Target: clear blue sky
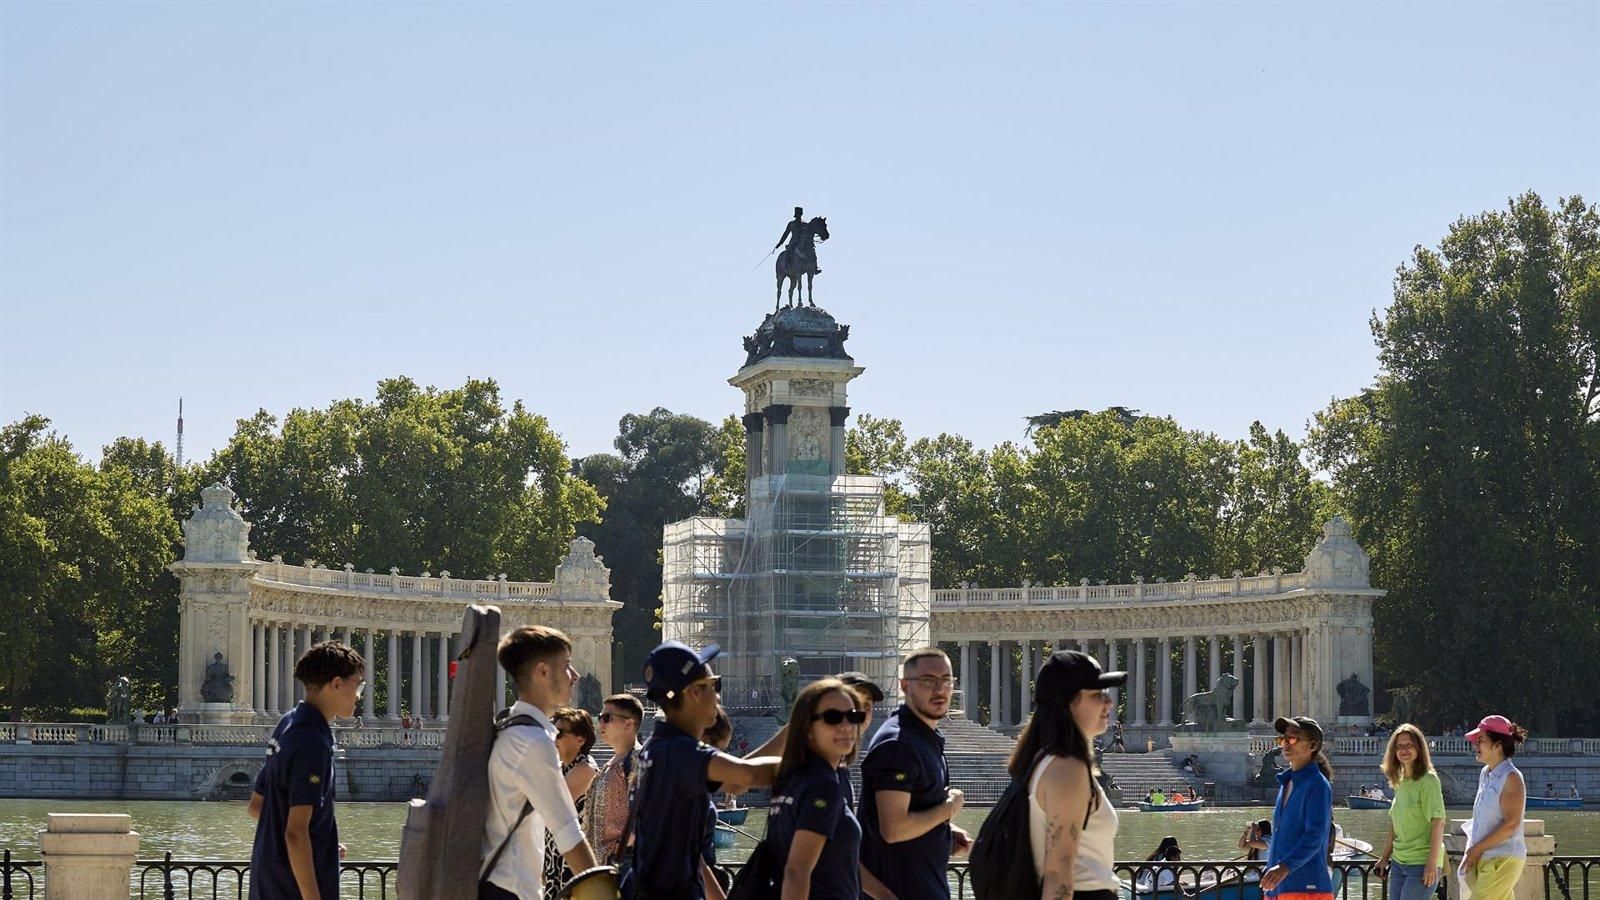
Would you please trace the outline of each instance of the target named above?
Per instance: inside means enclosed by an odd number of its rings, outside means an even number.
[[[854,411],[902,418],[913,437],[955,431],[986,445],[1021,436],[1024,415],[1055,409],[1131,406],[1235,438],[1255,419],[1298,436],[1313,412],[1370,382],[1376,371],[1368,317],[1389,302],[1394,268],[1453,221],[1528,190],[1600,200],[1600,4],[823,4],[28,4],[11,0],[0,13],[0,419],[42,412],[88,456],[119,434],[171,441],[177,396],[186,396],[189,457],[203,458],[227,440],[238,417],[372,394],[378,378],[402,374],[443,387],[485,375],[550,419],[576,456],[608,449],[620,415],[660,405],[714,419],[739,408],[727,379],[742,361],[740,340],[772,305],[771,261],[758,265],[797,203],[829,219],[834,238],[820,249],[819,301],[853,329],[849,347],[866,372],[851,394]]]

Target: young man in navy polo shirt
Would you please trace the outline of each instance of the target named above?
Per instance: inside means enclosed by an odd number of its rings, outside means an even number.
[[[660,705],[666,720],[658,723],[642,752],[636,799],[635,861],[631,876],[638,900],[705,900],[707,888],[701,852],[703,839],[713,814],[708,795],[724,784],[739,789],[771,786],[779,760],[773,757],[740,760],[702,742],[699,737],[718,718],[720,681],[708,664],[721,652],[715,644],[698,652],[675,640],[658,645],[648,658],[643,671],[649,698]],[[712,900],[721,894],[712,881]]]
[[[335,793],[334,743],[330,723],[334,718],[352,716],[364,686],[364,662],[360,654],[336,640],[316,644],[297,660],[293,676],[305,686],[305,698],[281,719],[269,741],[267,760],[255,783],[248,812],[257,822],[251,861],[250,896],[254,900],[335,900],[339,895],[341,851],[333,810]]]
[[[963,854],[971,845],[971,836],[951,822],[963,805],[963,792],[949,787],[943,737],[935,729],[948,712],[954,685],[950,660],[943,651],[929,647],[912,652],[903,662],[900,689],[905,702],[888,718],[873,737],[862,766],[863,791],[859,816],[863,829],[862,864],[899,898],[949,898],[947,869],[952,850]]]

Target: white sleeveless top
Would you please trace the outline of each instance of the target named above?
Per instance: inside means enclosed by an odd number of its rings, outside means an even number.
[[[1122,886],[1114,871],[1115,840],[1119,820],[1116,812],[1098,782],[1094,782],[1094,789],[1099,801],[1080,837],[1073,873],[1073,886],[1075,891],[1119,890]],[[1036,873],[1042,879],[1045,848],[1046,815],[1035,796],[1039,779],[1055,757],[1046,754],[1037,764],[1029,779],[1029,832]]]

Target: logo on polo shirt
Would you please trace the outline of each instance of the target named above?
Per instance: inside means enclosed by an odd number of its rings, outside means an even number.
[[[904,782],[907,778],[907,774],[902,772],[897,772],[894,777],[896,782]]]
[[[320,776],[316,774],[309,775],[309,780],[311,784],[319,784],[321,780]]]
[[[827,809],[829,804],[827,800],[823,798],[814,798],[813,803],[814,807],[818,809]]]

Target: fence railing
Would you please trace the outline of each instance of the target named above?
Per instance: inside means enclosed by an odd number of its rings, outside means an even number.
[[[549,600],[555,596],[556,586],[553,582],[525,582],[507,581],[503,575],[492,579],[472,579],[452,578],[447,571],[435,577],[425,573],[421,576],[403,575],[393,568],[389,574],[354,571],[353,566],[347,565],[341,569],[329,569],[319,565],[299,566],[282,563],[280,556],[263,564],[256,571],[255,580],[313,587],[337,588],[375,592],[446,597],[515,599],[531,601]]]
[[[1168,862],[1124,861],[1113,864],[1130,900],[1156,900],[1175,895],[1171,889],[1174,882],[1183,886],[1186,900],[1225,900],[1241,886],[1258,882],[1263,862],[1237,860]],[[146,900],[242,900],[249,895],[249,861],[175,859],[169,852],[161,858],[138,860],[131,873],[131,895]],[[1593,900],[1600,897],[1600,856],[1555,856],[1544,868],[1543,888],[1546,900]],[[357,900],[394,900],[396,896],[397,861],[342,861],[340,897]],[[1387,879],[1373,869],[1374,859],[1334,861],[1338,900],[1383,900],[1387,895]],[[42,861],[13,859],[8,848],[0,865],[0,900],[32,900],[43,897]],[[971,900],[974,896],[968,862],[954,859],[946,868],[954,900]],[[1441,878],[1434,893],[1438,900],[1451,900],[1450,878]],[[732,876],[742,867],[743,862],[720,864]]]
[[[1560,738],[1535,738],[1527,741],[1518,752],[1522,756],[1600,756],[1600,739]],[[1377,757],[1384,753],[1387,745],[1388,737],[1334,737],[1329,739],[1329,751],[1333,754]],[[1474,748],[1464,737],[1429,737],[1428,744],[1431,755],[1441,757],[1474,756]],[[1274,748],[1274,738],[1270,736],[1256,736],[1251,738],[1249,748],[1251,753],[1266,753]]]
[[[1040,585],[1000,588],[966,587],[931,591],[931,605],[937,609],[1037,606],[1073,604],[1118,605],[1136,603],[1276,595],[1306,587],[1308,580],[1305,572],[1244,576],[1238,572],[1231,578],[1220,577],[1201,579],[1191,574],[1183,580],[1173,582],[1140,580],[1130,584],[1089,584],[1086,578],[1077,585],[1054,586]]]

